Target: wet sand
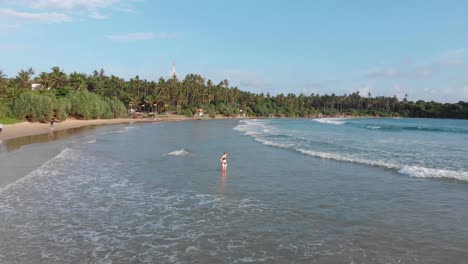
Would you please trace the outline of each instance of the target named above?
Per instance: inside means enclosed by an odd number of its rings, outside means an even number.
[[[119,119],[107,119],[85,120],[67,120],[55,123],[53,131],[58,131],[87,126],[106,125],[110,125],[132,123],[143,123],[165,121],[174,121],[190,119],[184,116],[175,116],[162,116],[155,119],[133,119],[129,118]],[[25,122],[17,124],[9,125],[4,125],[3,132],[0,133],[0,140],[3,141],[11,139],[43,134],[48,134],[50,131],[50,124],[46,123],[38,123]]]

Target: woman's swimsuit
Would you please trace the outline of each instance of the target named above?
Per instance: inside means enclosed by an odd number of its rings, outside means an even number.
[[[225,164],[227,164],[227,160],[224,156],[222,159],[222,163]]]

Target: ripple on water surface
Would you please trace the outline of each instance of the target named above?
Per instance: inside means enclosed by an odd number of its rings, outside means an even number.
[[[466,259],[465,243],[459,239],[466,228],[454,225],[457,235],[439,236],[438,230],[428,231],[431,227],[438,228],[441,221],[433,225],[427,224],[433,212],[429,210],[426,214],[415,214],[390,206],[382,209],[378,199],[362,194],[363,200],[351,200],[334,189],[312,195],[313,199],[294,200],[295,192],[288,193],[284,201],[277,196],[286,189],[281,188],[266,198],[249,193],[237,193],[233,195],[211,194],[142,183],[140,173],[147,178],[153,177],[151,168],[141,168],[127,160],[112,160],[104,150],[119,139],[132,143],[140,137],[122,138],[128,133],[115,133],[102,137],[83,139],[83,144],[75,148],[64,149],[60,154],[24,178],[0,190],[0,263],[188,263],[192,262],[207,263],[292,263],[370,263],[428,263],[424,253],[430,252],[439,259],[459,260]],[[178,157],[164,157],[164,153],[183,154],[181,146],[162,150],[152,162],[187,162],[204,156],[199,147],[189,145],[185,151],[196,153]],[[286,140],[290,140],[281,128],[258,125],[254,133],[269,133]],[[401,226],[392,224],[392,217],[407,218],[401,223],[410,223],[414,219],[416,224]],[[465,220],[462,209],[454,213],[450,206],[451,214],[456,219]],[[288,179],[294,180],[294,174],[280,184],[288,186]],[[335,127],[342,127],[347,125],[323,124]],[[189,126],[193,123],[166,125]],[[238,180],[249,175],[238,175]],[[411,205],[417,201],[408,198]],[[387,201],[400,198],[392,196]],[[379,217],[376,212],[386,214]],[[165,181],[155,181],[161,185]],[[154,131],[148,129],[152,136]]]
[[[297,211],[281,212],[257,200],[249,198],[230,199],[225,197],[191,192],[174,192],[164,188],[145,189],[144,184],[135,183],[121,175],[128,175],[129,171],[122,171],[127,166],[108,160],[101,160],[82,149],[68,149],[63,150],[60,154],[24,178],[0,190],[0,209],[1,213],[0,232],[0,263],[185,263],[196,259],[203,263],[257,263],[266,262],[285,263],[292,258],[298,259],[297,263],[307,263],[311,260],[325,257],[341,259],[345,258],[360,259],[365,258],[367,253],[347,239],[337,239],[319,230],[312,235],[301,237],[292,222],[314,221]]]

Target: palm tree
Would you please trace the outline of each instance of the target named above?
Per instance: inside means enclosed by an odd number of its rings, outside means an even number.
[[[35,80],[36,82],[40,83],[42,87],[47,88],[49,88],[51,84],[50,74],[46,72],[42,72]]]
[[[80,74],[76,72],[74,72],[70,74],[68,84],[73,88],[78,91],[87,91],[87,84],[85,78],[87,77],[83,74]]]
[[[30,89],[31,87],[31,82],[30,80],[32,75],[34,75],[34,70],[31,68],[26,71],[27,70],[21,70],[18,74],[16,78],[16,80],[20,88],[26,89]]]
[[[78,91],[83,92],[88,91],[87,89],[87,85],[84,79],[80,79],[80,82],[77,88],[75,89]]]
[[[157,105],[156,98],[155,99],[154,95],[149,95],[145,97],[145,104],[150,106],[148,107],[150,107],[152,112],[154,113],[155,112],[153,107]]]
[[[6,85],[8,82],[7,75],[4,74],[2,70],[0,70],[0,87],[6,86]]]
[[[50,72],[51,87],[56,89],[57,88],[64,87],[67,81],[67,75],[58,67],[53,67],[52,70],[51,74]]]
[[[156,111],[159,113],[161,113],[167,105],[168,101],[168,97],[164,94],[160,92],[153,95],[154,104],[156,104]]]

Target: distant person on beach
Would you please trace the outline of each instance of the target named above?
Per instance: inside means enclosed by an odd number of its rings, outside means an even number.
[[[50,129],[54,129],[54,125],[57,121],[58,123],[57,117],[54,116],[50,121]]]
[[[224,152],[220,159],[221,165],[221,169],[224,173],[227,169],[227,152]]]
[[[4,131],[3,130],[3,125],[0,121],[0,132]]]

